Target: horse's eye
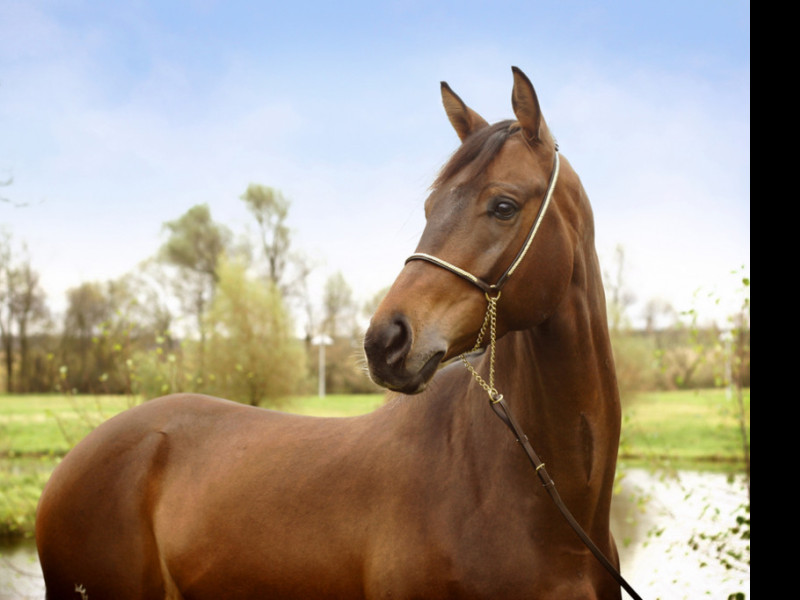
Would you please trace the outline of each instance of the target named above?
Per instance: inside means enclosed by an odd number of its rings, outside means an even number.
[[[493,216],[501,220],[510,220],[518,213],[518,206],[514,202],[507,198],[497,198],[490,204],[489,213]]]

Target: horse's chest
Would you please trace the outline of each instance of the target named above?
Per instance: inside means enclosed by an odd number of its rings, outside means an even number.
[[[493,531],[490,523],[486,529],[459,521],[406,528],[391,538],[378,542],[368,558],[366,589],[368,598],[420,598],[433,599],[526,597],[530,599],[537,569],[529,541],[514,533]]]
[[[393,536],[378,543],[368,558],[365,586],[367,598],[483,599],[524,598],[532,600],[592,600],[598,598],[597,574],[591,556],[559,543],[539,544],[524,521],[495,513],[478,518],[452,518],[395,531]]]

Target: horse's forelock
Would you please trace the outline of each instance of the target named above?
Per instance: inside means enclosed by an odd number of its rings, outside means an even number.
[[[487,168],[489,164],[498,153],[510,136],[520,129],[519,123],[512,120],[505,120],[479,130],[468,137],[456,151],[442,169],[431,187],[434,191],[458,173],[467,169],[467,181],[471,181]]]

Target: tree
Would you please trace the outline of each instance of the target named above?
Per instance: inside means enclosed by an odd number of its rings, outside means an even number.
[[[650,369],[651,351],[645,339],[633,335],[627,313],[635,298],[625,284],[625,255],[624,248],[618,245],[615,249],[610,272],[604,269],[604,284],[606,292],[609,330],[615,363],[615,368],[622,401],[626,403],[630,401],[637,391],[647,386],[646,380]]]
[[[96,282],[87,282],[67,291],[68,306],[65,316],[62,349],[64,356],[64,364],[67,368],[72,386],[82,391],[92,391],[95,377],[97,353],[93,351],[93,346],[100,337],[104,323],[109,319],[110,313],[109,306],[101,284]]]
[[[390,287],[388,286],[381,289],[377,292],[368,300],[364,303],[362,311],[363,316],[370,320],[377,310],[380,304],[389,292]]]
[[[26,258],[16,271],[18,280],[16,294],[11,298],[12,306],[12,312],[15,316],[19,346],[19,392],[27,392],[30,384],[30,326],[47,318],[49,314],[45,301],[46,295],[39,282],[39,274],[31,268],[30,260]]]
[[[275,402],[294,391],[305,370],[304,357],[301,344],[292,334],[292,325],[279,292],[273,283],[249,277],[244,263],[224,260],[220,263],[218,289],[206,318],[210,334],[208,353],[215,370],[207,379],[214,392],[226,397],[256,405],[266,402]]]
[[[355,328],[356,305],[353,299],[352,291],[341,272],[337,272],[329,277],[325,284],[323,300],[324,319],[323,326],[323,332],[334,338],[340,335],[351,336]]]
[[[265,263],[266,278],[278,288],[287,307],[298,309],[305,315],[306,338],[310,339],[315,328],[314,310],[307,284],[307,280],[314,267],[309,259],[303,254],[291,251],[291,232],[287,224],[290,202],[280,191],[270,187],[251,183],[241,198],[255,218],[258,225],[259,233],[258,245],[261,250],[261,258]]]
[[[11,236],[6,231],[0,238],[0,342],[4,356],[7,391],[25,391],[29,384],[29,326],[37,321],[45,319],[48,314],[45,302],[45,294],[39,283],[39,275],[33,269],[25,246],[18,259],[12,251]],[[15,339],[19,350],[19,383],[15,386],[14,377]]]
[[[182,277],[175,279],[175,287],[188,312],[194,315],[200,337],[199,356],[200,373],[204,371],[204,361],[206,334],[204,317],[219,279],[218,269],[219,261],[230,242],[230,234],[226,227],[213,223],[208,205],[198,205],[193,207],[177,220],[168,222],[164,226],[170,233],[170,237],[161,248],[160,253],[162,260],[178,268]]]
[[[628,309],[635,301],[635,297],[627,288],[625,282],[625,251],[623,246],[618,245],[615,249],[612,265],[612,272],[604,271],[604,283],[607,295],[607,307],[609,323],[609,327],[612,333],[619,332],[628,327],[626,314]]]
[[[281,192],[270,187],[251,183],[244,194],[240,197],[245,203],[257,221],[259,228],[261,248],[268,267],[267,272],[269,280],[280,289],[283,280],[288,260],[288,253],[290,245],[290,230],[286,224],[290,203],[284,197]]]
[[[131,274],[132,284],[136,289],[141,307],[141,317],[150,331],[157,336],[165,336],[167,348],[171,349],[174,343],[171,330],[175,314],[170,301],[171,297],[170,292],[172,281],[163,263],[153,259],[149,259],[142,262],[135,272]]]
[[[322,303],[323,320],[321,330],[317,333],[323,333],[332,338],[332,344],[325,349],[325,388],[336,393],[374,393],[380,390],[366,374],[360,331],[358,325],[359,308],[353,297],[352,290],[341,272],[336,272],[328,278],[325,284]],[[318,372],[319,362],[318,353],[312,353],[310,361],[314,368],[314,373]]]
[[[10,236],[7,232],[0,232],[0,341],[4,357],[6,376],[6,385],[8,393],[13,390],[14,339],[12,330],[14,318],[13,311],[13,299],[16,295],[17,277],[12,266],[12,258]]]
[[[224,227],[213,222],[209,207],[205,204],[192,207],[185,214],[175,221],[166,222],[164,226],[170,231],[170,237],[161,249],[162,256],[168,262],[176,266],[194,271],[208,277],[214,281],[218,280],[217,268],[220,256],[226,248],[230,235]]]

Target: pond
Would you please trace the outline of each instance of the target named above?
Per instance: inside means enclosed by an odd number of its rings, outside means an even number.
[[[731,593],[743,592],[750,599],[750,566],[730,558],[731,568],[722,565],[709,538],[734,526],[741,506],[747,502],[747,492],[741,477],[731,480],[725,474],[685,471],[669,476],[638,469],[626,469],[614,501],[612,526],[618,543],[624,576],[645,600],[693,600],[702,596],[725,600]],[[0,547],[0,600],[43,599],[44,591],[34,545],[28,542],[10,547]],[[725,548],[735,552],[749,545],[749,540],[733,540]]]

